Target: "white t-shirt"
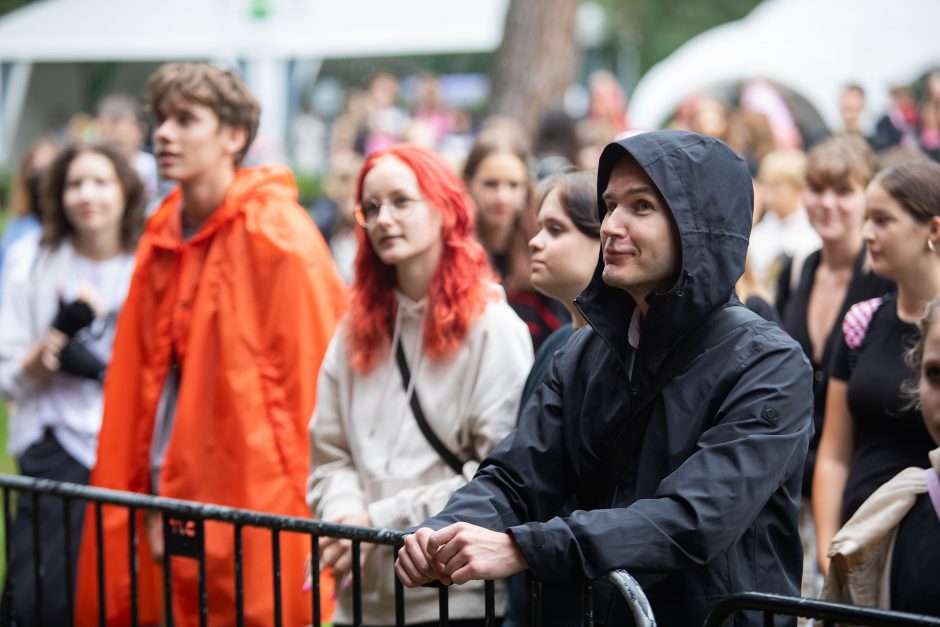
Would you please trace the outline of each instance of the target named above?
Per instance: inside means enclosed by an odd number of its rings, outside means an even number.
[[[9,450],[15,456],[20,456],[30,446],[41,439],[45,429],[52,429],[63,448],[78,461],[90,469],[94,465],[103,407],[102,386],[99,382],[62,373],[53,373],[40,387],[21,371],[22,359],[48,329],[57,312],[60,295],[67,302],[74,300],[85,287],[94,293],[103,314],[76,335],[89,350],[105,363],[110,361],[118,314],[126,296],[134,266],[134,254],[125,254],[103,261],[95,261],[78,255],[68,242],[53,251],[39,250],[34,259],[19,266],[16,276],[10,276],[12,292],[0,309],[0,374],[5,394],[17,402],[10,418]]]
[[[811,225],[805,210],[801,207],[790,215],[782,219],[775,214],[768,212],[761,221],[752,230],[748,252],[748,257],[752,272],[764,284],[768,278],[767,273],[774,262],[783,255],[802,258],[821,247],[821,240]]]

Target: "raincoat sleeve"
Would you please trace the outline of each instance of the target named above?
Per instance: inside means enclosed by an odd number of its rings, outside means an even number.
[[[555,580],[578,573],[592,580],[614,568],[668,572],[697,567],[709,562],[740,537],[777,489],[802,466],[812,429],[812,381],[807,364],[798,349],[747,335],[736,347],[731,390],[721,401],[712,425],[699,436],[695,452],[662,481],[652,498],[639,500],[624,508],[575,511],[564,517],[549,517],[573,494],[573,476],[562,440],[564,429],[560,404],[560,378],[557,367],[549,384],[542,386],[528,406],[513,440],[502,443],[475,480],[456,494],[443,513],[428,523],[435,528],[460,520],[512,533],[536,579]]]
[[[310,474],[307,481],[307,504],[316,518],[323,520],[334,520],[346,515],[366,511],[367,502],[364,489],[355,466],[348,442],[347,426],[349,421],[344,420],[345,405],[342,400],[341,378],[347,368],[343,348],[344,331],[342,324],[338,329],[321,366],[317,388],[317,407],[309,424],[310,450]]]
[[[466,460],[462,474],[417,487],[405,489],[390,497],[373,502],[367,509],[374,525],[381,528],[402,529],[412,526],[440,511],[455,490],[466,484],[475,474],[481,462],[514,427],[522,387],[533,360],[531,340],[526,327],[505,305],[505,310],[485,320],[485,327],[477,340],[473,370],[466,373],[467,379],[471,381],[469,411],[463,418],[458,439],[462,444],[459,457]]]

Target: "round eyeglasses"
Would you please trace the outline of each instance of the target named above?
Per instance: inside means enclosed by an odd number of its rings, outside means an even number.
[[[359,225],[367,229],[371,228],[376,222],[383,206],[388,206],[391,216],[396,219],[405,217],[409,214],[415,204],[424,199],[399,195],[383,201],[375,199],[364,199],[356,205],[354,215],[356,220]]]

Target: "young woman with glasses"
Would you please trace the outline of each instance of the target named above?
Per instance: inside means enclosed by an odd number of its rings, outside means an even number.
[[[394,529],[407,529],[443,506],[452,492],[472,477],[480,461],[514,425],[520,392],[533,357],[527,328],[508,305],[488,266],[485,252],[474,237],[474,210],[461,181],[439,155],[423,148],[403,144],[369,156],[358,181],[356,213],[359,243],[349,310],[321,365],[316,408],[311,424],[311,468],[307,498],[315,517],[331,522]],[[392,548],[362,545],[364,625],[394,624],[394,573]],[[324,537],[320,545],[321,567],[333,567],[338,593],[336,625],[352,623],[351,543]],[[483,587],[467,584],[450,592],[451,625],[483,625]],[[438,624],[438,591],[421,589],[406,593],[406,617],[410,624]],[[420,418],[452,458],[449,463],[419,427]]]

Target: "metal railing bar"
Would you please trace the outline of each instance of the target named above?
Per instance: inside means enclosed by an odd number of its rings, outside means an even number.
[[[720,627],[737,611],[767,611],[780,614],[810,618],[822,619],[827,625],[830,621],[840,623],[844,622],[869,627],[915,627],[940,626],[940,618],[857,606],[853,606],[797,597],[790,597],[766,593],[748,592],[730,596],[719,603],[712,611],[706,620],[705,627]]]
[[[404,587],[404,586],[396,574],[393,574],[394,580],[395,604],[395,623],[396,627],[404,627],[405,623]],[[394,556],[398,556],[398,551],[403,547],[399,545],[394,548]]]
[[[237,627],[244,627],[244,611],[243,566],[242,525],[238,523],[233,524],[234,544],[235,591],[236,603],[236,623]]]
[[[649,601],[638,582],[623,569],[615,569],[605,575],[606,579],[611,582],[627,602],[633,616],[636,627],[656,627],[656,622]]]
[[[592,586],[588,583],[587,583],[582,586],[583,625],[586,627],[594,627],[593,599]]]
[[[164,587],[164,620],[167,627],[173,627],[174,623],[174,619],[172,601],[172,584],[171,555],[168,546],[167,522],[161,518],[161,523],[163,538],[163,565]]]
[[[200,627],[208,627],[208,600],[207,585],[206,562],[204,540],[198,551],[197,562],[197,567],[198,577],[197,575],[199,602],[199,617]],[[200,539],[204,539],[204,532],[200,525],[198,533]]]
[[[106,627],[107,619],[105,585],[106,581],[103,525],[102,514],[103,507],[101,502],[96,502],[94,507],[95,513],[95,528],[97,552],[98,605],[99,615],[99,623],[100,627]]]
[[[3,624],[13,624],[13,593],[15,581],[14,573],[10,568],[12,553],[12,533],[13,529],[10,498],[10,490],[4,487],[2,490],[2,501],[5,536],[4,540],[5,562],[7,564],[6,573],[6,582],[4,588],[4,598],[3,602],[4,614],[0,619]]]
[[[74,567],[72,563],[72,541],[71,518],[71,499],[63,498],[63,505],[64,535],[64,546],[65,552],[64,556],[66,577],[65,578],[66,604],[66,612],[69,625],[74,624],[74,592],[73,587],[74,583],[73,578]]]
[[[276,515],[249,510],[115,490],[64,482],[5,474],[0,474],[0,487],[66,497],[109,505],[147,509],[189,518],[234,523],[255,527],[302,533],[311,533],[352,540],[366,541],[374,544],[391,545],[401,544],[407,534],[400,531],[334,524],[305,518]]]
[[[495,582],[491,580],[484,581],[484,621],[485,627],[495,627],[496,623],[495,610]]]
[[[363,612],[361,594],[361,571],[360,567],[361,551],[361,544],[357,541],[352,541],[351,560],[352,577],[353,591],[353,624],[357,627],[361,625],[363,620],[362,614]]]
[[[439,588],[439,624],[443,627],[448,627],[449,623],[449,587],[441,585]]]
[[[130,575],[131,597],[131,624],[135,627],[139,624],[138,611],[138,574],[137,551],[136,512],[136,508],[128,508],[129,547],[129,561]],[[66,578],[71,580],[71,574]],[[68,548],[66,552],[68,555]]]
[[[311,534],[311,583],[312,611],[313,623],[314,627],[321,627],[321,601],[320,596],[321,592],[320,581],[320,565],[319,542],[319,538],[316,534]]]
[[[272,530],[271,534],[272,548],[272,570],[274,590],[274,623],[276,627],[281,627],[282,623],[281,565],[280,546],[280,532],[277,530]]]
[[[541,582],[531,578],[531,603],[532,623],[534,627],[542,627],[543,621],[542,617],[541,596],[541,590],[542,586]]]
[[[42,600],[45,575],[42,560],[40,525],[42,514],[40,510],[39,495],[33,492],[30,496],[32,504],[33,512],[32,522],[33,558],[34,583],[35,589],[34,593],[35,615],[39,624],[42,624],[43,605]],[[19,498],[23,498],[22,494]]]

